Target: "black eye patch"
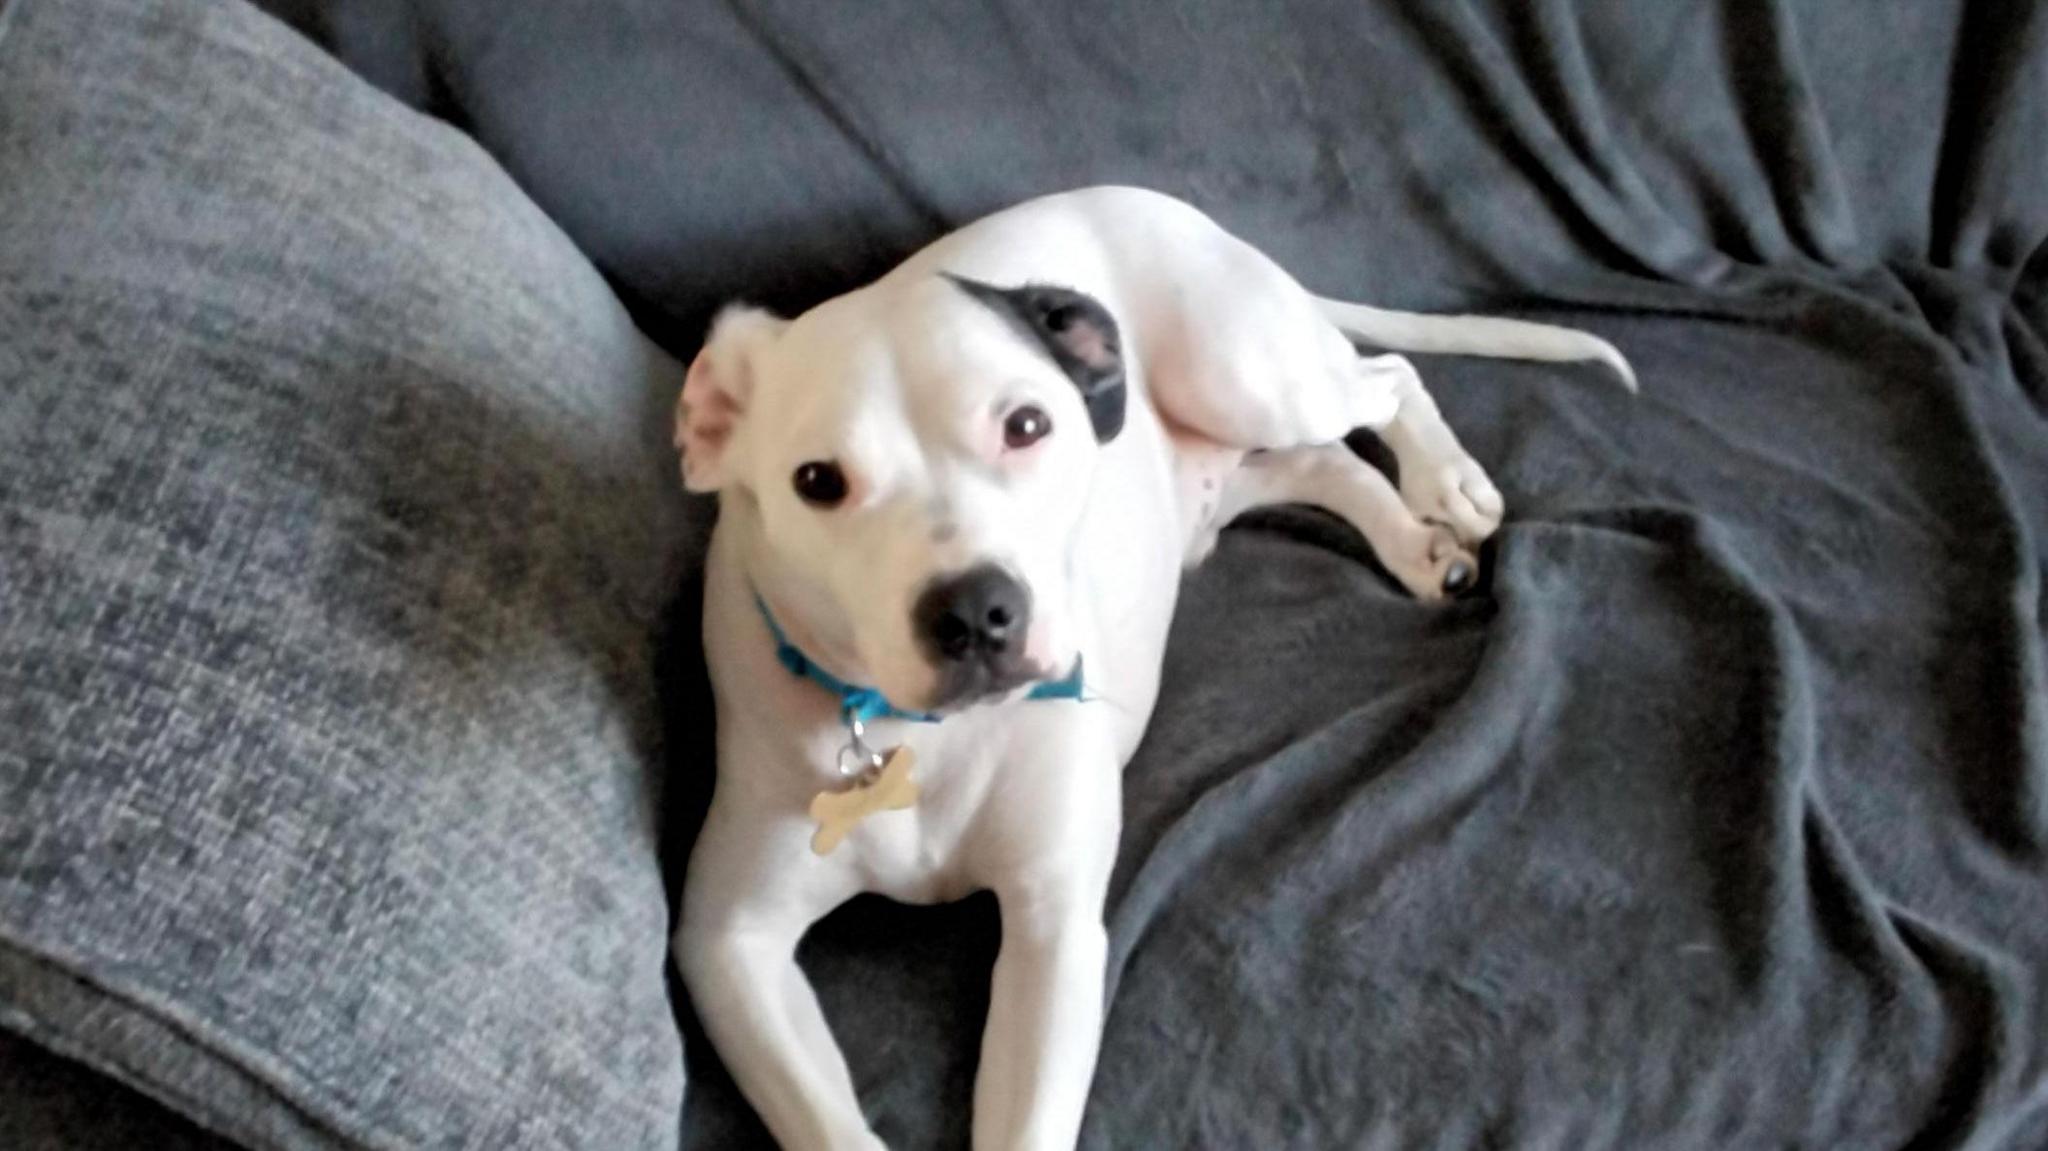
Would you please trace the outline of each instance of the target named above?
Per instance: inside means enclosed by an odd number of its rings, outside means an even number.
[[[1075,290],[1032,283],[1014,288],[1001,288],[946,272],[946,278],[996,312],[1047,353],[1080,391],[1096,439],[1101,443],[1111,442],[1124,426],[1126,400],[1125,374],[1118,327],[1106,308],[1094,298]]]

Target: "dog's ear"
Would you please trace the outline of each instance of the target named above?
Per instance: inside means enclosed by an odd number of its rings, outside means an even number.
[[[1081,393],[1097,442],[1106,443],[1114,439],[1124,426],[1126,399],[1125,372],[1118,327],[1107,309],[1093,297],[1074,290],[1041,284],[1028,284],[1014,288],[1002,288],[948,273],[946,277],[974,298],[995,310],[1050,355]]]
[[[732,470],[728,450],[751,399],[756,357],[763,347],[778,337],[788,322],[761,309],[733,305],[718,314],[702,349],[689,368],[675,410],[674,444],[680,454],[684,486],[693,492],[716,492],[729,482]]]

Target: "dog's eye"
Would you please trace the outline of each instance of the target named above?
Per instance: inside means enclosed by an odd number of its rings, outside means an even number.
[[[1042,439],[1052,431],[1052,425],[1049,415],[1036,406],[1026,405],[1013,410],[1006,418],[1004,424],[1004,438],[1006,446],[1012,450],[1026,448]]]
[[[799,466],[792,476],[794,491],[806,502],[816,507],[827,508],[836,506],[846,498],[848,491],[846,476],[838,464],[828,461],[810,461]]]

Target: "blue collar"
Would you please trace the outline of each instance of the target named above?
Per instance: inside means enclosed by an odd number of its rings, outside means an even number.
[[[930,723],[938,722],[944,717],[939,714],[906,710],[896,707],[876,688],[849,684],[819,666],[788,640],[760,595],[755,593],[756,605],[776,645],[776,658],[792,675],[811,679],[839,698],[843,722],[864,724],[884,718]],[[1072,671],[1062,679],[1037,683],[1025,698],[1031,700],[1082,700],[1084,689],[1082,665],[1078,658]]]

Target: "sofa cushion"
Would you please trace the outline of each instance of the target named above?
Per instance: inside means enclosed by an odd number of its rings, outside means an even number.
[[[676,509],[661,410],[680,382],[676,365],[641,339],[597,272],[480,150],[455,131],[405,109],[254,8],[205,0],[16,0],[0,9],[0,802],[0,1025],[137,1088],[237,1141],[262,1146],[657,1148],[674,1145],[683,1069],[665,982],[668,909],[656,860],[656,724],[649,655]]]

